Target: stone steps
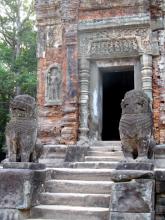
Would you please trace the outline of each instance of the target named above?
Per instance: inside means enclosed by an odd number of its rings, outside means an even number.
[[[86,193],[95,194],[96,192],[99,194],[106,194],[111,192],[111,190],[113,182],[109,181],[88,181],[70,180],[51,180],[46,182],[45,190],[46,192],[57,193],[57,192],[62,193]]]
[[[43,148],[43,152],[42,157],[49,157],[49,155],[53,153],[54,156],[58,155],[57,156],[65,153],[67,149],[67,146],[65,145],[44,145]]]
[[[123,157],[121,156],[85,156],[85,160],[86,162],[89,161],[119,161],[123,159]]]
[[[61,180],[79,180],[96,181],[111,181],[111,171],[112,173],[113,169],[82,169],[64,168],[53,168],[51,172],[51,177],[52,179]]]
[[[75,193],[54,193],[46,192],[48,193],[44,193],[40,194],[40,200],[41,204],[46,205],[69,205],[73,206],[94,207],[104,207],[108,208],[109,207],[110,195],[108,194],[93,194]]]
[[[58,205],[60,206],[52,205],[39,205],[39,206],[32,208],[31,214],[35,220],[35,218],[40,218],[42,217],[44,219],[67,220],[86,220],[107,220],[109,215],[109,208],[88,207],[74,206],[66,206]]]
[[[47,158],[49,159],[46,158],[42,158],[44,159],[39,159],[39,163],[46,164],[46,167],[55,168],[53,167],[59,168],[64,166],[64,158],[54,158],[56,159],[52,158]]]
[[[61,147],[60,151],[53,146],[45,146],[44,153],[45,156],[42,158],[48,166],[47,171],[47,180],[45,186],[45,192],[41,193],[39,200],[41,205],[32,208],[31,215],[31,220],[68,220],[109,220],[109,211],[111,190],[113,183],[111,180],[111,174],[123,156],[122,155],[120,142],[97,142],[95,146],[90,147],[84,162],[75,162],[70,165],[70,168],[66,168],[62,167],[63,157],[62,148],[64,152],[66,147]],[[55,159],[52,157],[56,155]]]
[[[103,146],[108,147],[121,147],[121,141],[97,141],[93,143],[93,146],[99,147],[97,146],[105,147]]]
[[[95,151],[110,152],[114,152],[121,151],[121,146],[91,146],[89,150],[91,151]]]
[[[114,152],[107,151],[93,150],[89,151],[88,150],[87,156],[113,156],[111,157],[116,156],[121,156],[122,158],[123,154],[122,151],[112,151]]]
[[[64,166],[64,162],[66,153],[67,147],[66,145],[44,145],[43,148],[43,152],[41,158],[39,160],[40,163],[42,163],[46,164],[47,167],[62,167]]]
[[[89,161],[87,162],[78,162],[72,163],[72,167],[75,168],[79,168],[90,169],[88,168],[93,169],[115,169],[118,163],[119,162],[113,161],[115,162],[101,161]]]

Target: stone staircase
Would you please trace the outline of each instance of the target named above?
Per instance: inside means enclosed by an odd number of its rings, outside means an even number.
[[[59,167],[59,160],[56,165],[52,158],[55,154],[51,152],[57,153],[62,159],[62,153],[59,153],[63,151],[65,147],[63,145],[61,151],[58,147],[58,153],[56,146],[45,146],[47,157],[47,161],[49,166],[47,169],[49,178],[46,182],[45,188],[45,192],[41,193],[39,198],[40,204],[32,209],[31,214],[31,219],[42,220],[50,219],[59,220],[109,220],[109,212],[111,189],[113,183],[111,180],[111,172],[116,166],[119,160],[121,160],[123,156],[120,147],[120,142],[97,142],[95,146],[91,146],[86,157],[84,162],[78,162],[72,163],[70,168]],[[50,164],[49,157],[50,156],[52,160]]]

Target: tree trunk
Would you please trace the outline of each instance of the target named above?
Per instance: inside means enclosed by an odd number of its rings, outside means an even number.
[[[20,13],[21,9],[21,4],[22,4],[20,0],[17,0],[17,12],[16,27],[16,42],[15,51],[15,55],[16,61],[17,59],[20,55],[21,49],[20,35],[21,25],[21,17]],[[19,86],[17,84],[16,89],[16,95],[19,95],[21,92],[21,90]],[[16,73],[18,77],[20,73],[18,68],[16,72]]]

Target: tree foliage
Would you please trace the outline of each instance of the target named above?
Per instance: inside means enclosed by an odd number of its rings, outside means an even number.
[[[27,0],[0,0],[0,153],[4,143],[5,139],[4,134],[5,127],[9,117],[9,103],[12,98],[17,94],[22,94],[26,93],[35,97],[36,95],[36,71],[37,67],[36,50],[36,35],[34,17],[33,5],[33,1]]]

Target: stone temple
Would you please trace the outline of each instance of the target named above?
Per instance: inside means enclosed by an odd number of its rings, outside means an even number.
[[[118,129],[118,124],[121,112],[120,107],[120,103],[126,92],[132,89],[136,89],[145,91],[152,101],[152,108],[154,116],[154,135],[157,143],[165,143],[165,115],[164,110],[165,92],[164,87],[165,73],[164,40],[165,36],[164,31],[165,22],[164,24],[165,2],[161,0],[80,0],[36,0],[36,8],[38,31],[38,104],[40,129],[39,136],[44,144],[75,144],[80,140],[87,142],[119,140]]]
[[[22,220],[26,219],[47,220],[146,220],[163,220],[165,215],[165,0],[35,0],[35,6],[38,32],[37,46],[38,68],[38,92],[37,96],[38,116],[38,138],[43,146],[40,155],[39,163],[23,161],[5,161],[0,172],[0,220]],[[8,180],[13,179],[13,184]],[[133,90],[131,94],[127,92]]]

